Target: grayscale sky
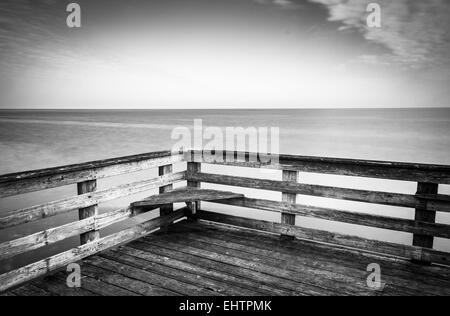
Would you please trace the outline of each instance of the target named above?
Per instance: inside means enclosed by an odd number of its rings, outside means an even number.
[[[443,0],[209,0],[79,0],[82,10],[82,28],[70,30],[66,25],[66,6],[72,1],[50,0],[1,0],[0,8],[0,108],[262,108],[285,107],[295,108],[386,107],[448,107],[450,96],[450,25],[450,1]],[[382,29],[369,29],[366,25],[366,7],[369,2],[378,2],[382,9]]]

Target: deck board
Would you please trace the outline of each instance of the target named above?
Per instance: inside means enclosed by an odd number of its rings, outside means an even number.
[[[338,265],[323,261],[317,256],[314,258],[307,258],[298,255],[298,252],[293,254],[272,250],[278,248],[273,248],[269,250],[258,248],[258,244],[250,248],[246,240],[244,244],[235,239],[227,240],[196,233],[196,236],[189,235],[182,238],[185,240],[189,240],[200,248],[205,247],[211,248],[218,252],[229,255],[232,254],[242,259],[247,258],[251,256],[253,260],[264,263],[273,268],[278,275],[283,275],[287,277],[293,272],[294,280],[321,288],[332,292],[338,289],[341,294],[349,294],[367,295],[367,285],[365,281],[365,271],[360,271],[356,269],[343,268]],[[385,294],[414,294],[407,291],[401,291],[397,288],[392,290],[390,287],[386,289]],[[277,270],[279,266],[284,266],[282,273]],[[331,283],[334,287],[329,287]]]
[[[323,256],[321,250],[317,249],[317,244],[306,243],[302,244],[299,240],[293,243],[282,241],[276,236],[269,238],[265,233],[263,239],[252,231],[244,233],[242,230],[233,234],[232,230],[226,231],[222,228],[219,233],[210,226],[208,230],[203,226],[194,232],[197,240],[244,251],[250,254],[268,257],[285,262],[293,262],[301,266],[307,266],[332,273],[333,281],[346,281],[342,276],[351,277],[347,280],[366,289],[365,278],[367,276],[365,268],[369,264],[375,262],[382,266],[386,281],[389,286],[386,290],[386,294],[392,292],[389,287],[394,287],[393,293],[416,295],[421,293],[424,289],[433,294],[441,294],[440,288],[450,287],[450,283],[442,279],[442,274],[427,273],[428,267],[419,267],[407,262],[399,261],[404,265],[400,265],[396,262],[375,256],[368,256],[365,260],[361,253],[354,255],[346,250],[344,258],[341,251],[339,255],[331,256]],[[189,227],[190,232],[186,232],[185,236],[191,236],[195,227]],[[433,269],[438,271],[443,270],[435,267]],[[330,249],[331,254],[337,252]],[[351,280],[357,275],[357,280]],[[422,276],[421,272],[427,274]]]
[[[78,289],[68,288],[65,283],[67,274],[64,270],[34,281],[10,291],[5,295],[34,296],[65,295],[111,295],[115,296],[138,295],[198,295],[202,296],[241,295],[253,296],[266,295],[443,295],[450,295],[450,268],[441,266],[422,266],[397,258],[390,257],[301,240],[280,240],[279,236],[219,224],[200,222],[182,222],[172,225],[167,232],[157,233],[116,248],[102,252],[80,262],[82,275],[82,287]],[[366,279],[369,273],[365,270],[370,263],[379,263],[382,270],[382,281],[387,284],[382,291],[376,291],[367,287]]]

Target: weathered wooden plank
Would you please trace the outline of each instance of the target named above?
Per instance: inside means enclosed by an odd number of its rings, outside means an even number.
[[[209,233],[202,231],[186,234],[180,234],[179,238],[184,238],[189,241],[195,240],[197,246],[204,244],[205,248],[233,254],[242,258],[246,258],[251,254],[252,260],[265,262],[269,265],[280,267],[289,271],[293,271],[300,277],[306,281],[337,292],[345,293],[351,295],[371,295],[376,294],[366,285],[367,273],[365,267],[359,270],[341,266],[340,264],[332,263],[328,261],[320,261],[321,257],[317,255],[313,256],[304,255],[302,251],[279,251],[279,246],[271,249],[265,249],[259,246],[257,242],[251,244],[248,239],[238,240],[240,238],[227,238],[221,234]],[[417,289],[403,288],[399,287],[398,280],[392,281],[387,278],[383,278],[386,284],[385,288],[377,293],[381,295],[419,295],[424,292]],[[436,294],[443,292],[436,291]],[[211,248],[209,245],[215,245]]]
[[[251,260],[254,258],[249,255],[244,259],[210,250],[204,247],[194,247],[178,239],[176,241],[172,241],[165,239],[160,241],[151,239],[151,240],[144,239],[144,242],[164,247],[168,247],[189,254],[205,258],[211,261],[217,261],[223,264],[233,265],[241,268],[258,272],[278,278],[278,282],[283,285],[304,295],[332,295],[335,293],[328,289],[305,282],[302,278],[291,271],[285,270],[280,267],[276,267],[268,265],[262,262],[258,262]]]
[[[201,171],[201,163],[189,162],[188,160],[187,164],[187,168],[186,172],[191,174],[194,173],[200,173]],[[191,205],[190,208],[192,212],[191,216],[191,220],[196,218],[196,210],[202,209],[201,208],[201,201],[191,203],[196,205]],[[200,189],[201,187],[201,183],[197,181],[195,181],[187,180],[187,185],[188,187]]]
[[[358,279],[332,271],[324,269],[323,266],[317,265],[313,267],[309,265],[301,264],[297,264],[293,258],[289,258],[289,260],[282,260],[282,258],[273,256],[271,251],[266,252],[262,255],[258,254],[248,247],[244,246],[239,249],[233,248],[229,241],[225,242],[218,240],[214,237],[205,237],[197,233],[190,234],[182,233],[173,235],[171,241],[184,245],[207,250],[219,254],[225,255],[241,260],[249,260],[253,263],[258,264],[262,264],[272,269],[274,273],[280,276],[288,277],[297,282],[323,289],[323,293],[341,293],[341,295],[372,295],[373,293],[367,286],[365,279]],[[389,294],[387,291],[382,294]]]
[[[132,203],[132,207],[142,208],[151,207],[167,204],[183,202],[210,201],[217,201],[229,199],[237,199],[245,197],[243,194],[239,194],[232,192],[223,191],[206,189],[199,189],[188,187],[174,190],[167,193],[163,193],[158,195],[154,195],[145,199],[144,200]]]
[[[441,295],[450,294],[450,283],[445,282],[445,275],[439,275],[439,279],[428,277],[421,277],[416,270],[410,269],[411,264],[407,266],[408,261],[404,261],[402,270],[396,270],[391,274],[387,274],[393,263],[389,258],[366,258],[360,255],[353,255],[350,251],[335,253],[333,248],[320,248],[313,244],[308,247],[301,241],[297,241],[289,243],[283,243],[267,234],[263,236],[254,232],[232,231],[223,226],[214,229],[202,224],[194,226],[191,222],[187,225],[182,223],[173,228],[172,232],[177,232],[181,226],[180,235],[188,237],[193,234],[197,240],[199,236],[206,236],[205,242],[212,243],[266,257],[272,258],[279,261],[282,266],[289,263],[302,266],[307,266],[317,269],[348,276],[357,280],[351,282],[367,289],[366,279],[367,275],[366,267],[371,263],[376,262],[383,268],[383,282],[387,285],[383,291],[383,295],[429,295]],[[183,228],[189,228],[191,233],[187,233]]]
[[[428,248],[433,249],[434,240],[433,236],[426,235],[422,234],[415,233],[413,237],[413,245],[416,246]],[[420,208],[416,208],[415,215],[415,220],[419,222],[435,223],[436,219],[436,212],[430,212],[426,210]],[[437,194],[439,186],[438,184],[430,183],[424,183],[418,182],[417,194]]]
[[[190,283],[184,282],[146,270],[126,264],[104,257],[95,256],[87,259],[87,261],[90,264],[122,274],[128,277],[154,285],[182,295],[211,296],[217,293],[212,291]],[[216,294],[220,295],[220,292]]]
[[[444,238],[450,238],[450,225],[433,223],[390,217],[367,214],[367,213],[352,212],[328,208],[318,207],[306,205],[258,199],[242,198],[244,199],[233,199],[222,201],[215,201],[214,203],[236,206],[241,207],[258,209],[266,211],[297,215],[302,216],[359,225],[364,226],[373,227],[391,230]]]
[[[287,182],[298,183],[298,172],[296,171],[283,170],[282,173],[282,181]],[[281,212],[281,223],[289,225],[295,225],[296,218],[295,214]],[[287,192],[282,192],[282,200],[284,203],[291,204],[296,204],[296,200],[297,196],[296,194],[286,193]],[[295,237],[291,236],[282,235],[281,238],[284,239],[292,239]]]
[[[167,166],[163,166],[159,167],[159,176],[163,176],[169,174],[171,174],[173,170],[173,166],[171,165],[165,165]],[[161,215],[165,215],[169,214],[174,211],[173,210],[173,204],[167,204],[169,205],[165,205],[160,208],[161,214]],[[172,191],[173,190],[173,186],[173,184],[166,185],[159,188],[159,193],[161,194]]]
[[[0,244],[0,260],[4,260],[25,252],[38,249],[77,235],[94,230],[99,230],[129,218],[133,216],[132,209],[128,207],[122,209],[88,218],[83,220],[52,228],[14,240],[5,242]]]
[[[262,168],[297,171],[315,173],[376,178],[417,182],[422,182],[446,184],[450,184],[450,166],[444,165],[421,164],[413,163],[378,161],[347,159],[314,157],[287,155],[282,154],[275,156],[273,155],[236,152],[223,152],[223,159],[217,160],[217,156],[203,155],[201,151],[189,151],[185,153],[185,160],[193,162],[255,168]],[[254,157],[257,157],[256,162]]]
[[[99,294],[89,291],[83,288],[75,288],[77,287],[72,288],[68,287],[65,281],[65,279],[61,279],[53,275],[45,276],[42,280],[34,280],[31,284],[48,292],[55,296],[99,296]]]
[[[181,181],[185,179],[185,173],[181,172],[148,180],[139,181],[129,184],[122,185],[112,188],[65,199],[40,205],[13,211],[0,218],[0,229],[11,227],[18,225],[27,223],[71,211],[80,208],[88,207],[93,205],[150,190],[155,189],[162,185]]]
[[[450,260],[450,253],[447,253],[419,247],[402,245],[398,244],[384,242],[346,235],[313,229],[258,220],[253,220],[232,216],[210,212],[200,211],[198,216],[202,219],[237,226],[266,231],[278,234],[287,234],[296,236],[297,238],[332,244],[379,253],[400,257],[423,261],[428,261],[443,264],[449,264]]]
[[[166,244],[162,241],[155,241],[155,243],[146,241],[146,247],[151,246],[155,247],[154,251],[162,254],[169,253],[172,259],[174,253],[179,260],[187,261],[196,265],[200,263],[205,269],[213,269],[236,277],[245,282],[254,281],[256,287],[270,290],[271,296],[275,295],[305,296],[302,285],[295,282],[260,272],[235,265],[227,264],[220,261],[207,259],[209,257],[204,257],[200,252],[189,249],[183,249],[182,252],[178,252],[177,246],[173,244]]]
[[[439,204],[431,203],[424,199],[420,199],[412,195],[385,192],[361,190],[298,183],[293,183],[280,181],[240,177],[201,173],[191,173],[187,172],[187,179],[192,181],[194,180],[208,183],[257,189],[272,191],[277,191],[292,194],[306,195],[327,198],[369,203],[402,207],[421,208],[434,211],[450,212],[450,203],[442,202]]]
[[[226,274],[220,279],[225,280],[231,278],[239,283],[248,285],[252,288],[256,288],[260,290],[268,291],[269,295],[283,295],[298,296],[303,294],[285,285],[283,279],[271,276],[258,272],[233,265],[224,264],[217,261],[212,261],[206,258],[186,252],[184,252],[177,247],[165,244],[164,241],[157,238],[147,240],[142,239],[129,244],[130,247],[147,252],[150,252],[166,258],[170,258],[170,261],[175,260],[201,267],[213,273]],[[157,240],[160,244],[154,244]],[[298,288],[298,284],[294,285]]]
[[[12,291],[15,295],[20,296],[52,296],[52,294],[51,293],[46,291],[31,284],[27,284],[27,285],[17,288]]]
[[[107,160],[54,168],[18,173],[0,176],[0,198],[48,189],[73,184],[90,180],[106,178],[145,170],[158,167],[162,165],[177,163],[182,161],[183,155],[172,155],[168,152],[162,152]]]
[[[191,260],[187,259],[188,255],[168,249],[156,247],[151,247],[147,244],[137,241],[130,244],[126,247],[122,247],[119,252],[131,255],[179,269],[206,276],[212,279],[218,280],[239,288],[244,288],[255,292],[259,295],[271,296],[274,295],[289,295],[294,293],[286,291],[280,291],[276,289],[265,286],[248,279],[236,276],[231,269],[227,269],[227,273],[214,269],[209,261],[204,264],[194,256],[190,257]],[[229,267],[227,264],[225,268]]]
[[[83,195],[89,193],[95,192],[97,189],[97,180],[90,180],[84,182],[78,183],[77,186],[78,195]],[[84,208],[79,208],[79,220],[83,220],[92,217],[96,217],[98,214],[98,204]],[[100,231],[94,229],[80,234],[80,244],[82,245],[91,242],[100,238]]]
[[[0,244],[0,260],[4,260],[15,256],[22,253],[40,248],[50,244],[52,244],[70,237],[93,230],[95,227],[95,218],[87,218],[87,219],[47,230],[30,235],[10,241],[5,242]]]
[[[61,253],[40,261],[33,263],[21,268],[11,271],[0,276],[0,292],[4,291],[9,288],[20,284],[46,274],[50,272],[58,269],[70,263],[75,262],[99,252],[118,245],[122,243],[131,241],[146,235],[157,229],[168,222],[172,222],[184,217],[186,210],[182,209],[169,215],[162,217],[137,225],[133,227],[102,238],[88,244],[82,245],[71,250]]]
[[[80,262],[81,266],[81,275],[82,273],[81,286],[82,288],[99,295],[106,296],[139,296],[139,294],[132,291],[128,289],[114,285],[104,281],[103,277],[105,270],[86,264]],[[67,272],[62,271],[54,275],[57,277],[63,282],[67,276]]]
[[[99,296],[139,296],[135,293],[122,288],[117,287],[101,281],[97,276],[93,276],[86,273],[90,270],[88,265],[84,264],[80,261],[81,268],[81,272],[80,289],[87,291],[92,295]],[[61,284],[66,285],[68,273],[64,271],[60,271],[60,272],[53,274],[55,281],[59,281]],[[45,282],[45,278],[42,280],[33,281],[34,283],[41,282]]]
[[[134,279],[108,269],[104,269],[101,265],[99,266],[93,265],[84,261],[82,273],[90,276],[94,277],[104,283],[110,284],[120,288],[127,289],[139,295],[150,296],[175,296],[179,295],[179,294],[157,286]],[[95,256],[100,260],[95,262],[101,262],[102,258]]]
[[[422,199],[429,201],[437,201],[450,202],[450,195],[438,194],[429,194],[417,193],[416,196],[417,198]],[[436,191],[434,190],[433,190],[434,192]],[[425,191],[424,189],[423,191]]]
[[[148,256],[136,256],[136,251],[131,250],[126,253],[120,249],[118,252],[111,252],[113,251],[103,252],[100,256],[120,263],[125,264],[147,271],[154,273],[185,283],[194,285],[200,288],[208,289],[214,293],[212,294],[219,293],[217,294],[236,296],[260,296],[261,294],[244,288],[234,287],[220,280],[215,280],[201,274],[197,273],[198,269],[190,270],[184,265],[174,268],[164,262],[157,262],[150,260]]]
[[[174,208],[173,203],[168,203],[170,204],[162,205],[160,208],[160,216],[167,215],[173,212]],[[164,166],[160,166],[158,172],[159,172],[159,176],[164,176],[170,174],[172,174],[173,170],[173,166],[171,165],[166,165]],[[159,189],[159,193],[161,194],[172,191],[173,189],[173,184],[167,184],[169,185],[161,186]],[[167,225],[166,227],[162,228],[163,230],[167,231],[168,227]],[[172,223],[168,223],[169,226]]]
[[[383,272],[395,277],[401,277],[408,280],[416,280],[423,283],[432,285],[444,283],[450,289],[450,267],[433,265],[429,266],[412,264],[409,260],[390,256],[368,252],[363,252],[360,250],[335,246],[331,244],[325,244],[307,240],[302,240],[298,239],[292,243],[285,243],[280,241],[276,234],[263,231],[258,231],[241,227],[225,225],[218,223],[200,220],[198,223],[200,231],[211,230],[221,239],[224,234],[231,235],[237,241],[247,243],[251,240],[261,247],[291,251],[295,253],[301,253],[301,256],[312,256],[318,258],[324,256],[331,262],[341,262],[350,267],[354,267],[358,265],[364,267],[371,263],[377,262],[386,267]],[[183,223],[179,223],[172,231],[178,232],[178,227],[182,227],[187,226]],[[189,230],[194,230],[193,223],[189,223]],[[152,235],[144,239],[154,237]]]

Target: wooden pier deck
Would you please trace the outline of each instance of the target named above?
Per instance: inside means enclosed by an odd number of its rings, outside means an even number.
[[[445,267],[419,266],[408,261],[385,257],[368,253],[363,253],[302,240],[282,241],[278,236],[225,225],[205,222],[182,222],[170,227],[168,233],[157,233],[87,258],[80,262],[82,277],[81,288],[68,288],[65,283],[68,273],[63,271],[35,280],[28,284],[8,292],[9,295],[34,295],[38,296],[61,295],[122,295],[133,296],[137,295],[248,296],[362,295],[450,295],[450,269]],[[382,267],[383,288],[378,290],[368,288],[366,281],[368,274],[366,267],[374,261]]]
[[[450,240],[450,225],[437,221],[437,213],[450,213],[450,196],[440,192],[439,185],[450,185],[450,166],[280,155],[276,161],[250,159],[253,153],[224,153],[223,160],[193,151],[179,153],[161,152],[0,176],[0,199],[75,184],[79,195],[11,211],[0,217],[0,231],[73,211],[78,211],[79,220],[0,243],[0,264],[19,255],[45,248],[75,236],[79,236],[79,246],[36,261],[0,275],[0,295],[197,295],[201,296],[224,295],[238,296],[307,295],[450,295],[450,253],[434,248],[435,238]],[[417,183],[417,192],[412,194],[354,189],[302,183],[299,177],[300,172],[333,175],[340,177],[360,177]],[[298,216],[412,234],[412,245],[407,245],[305,227],[295,221]],[[386,216],[302,204],[297,201],[298,195],[390,206],[393,214]],[[282,181],[207,173],[200,170],[203,163],[236,167],[277,169],[281,171]],[[97,180],[146,170],[158,167],[159,177],[97,190]],[[251,209],[256,217],[261,211],[280,215],[279,220],[267,221],[215,212],[203,206],[205,201],[224,206]],[[239,193],[201,188],[201,183],[279,192],[281,200],[254,199]],[[128,206],[114,211],[100,214],[98,204],[140,193],[156,190],[160,191],[143,200],[137,199]],[[67,266],[78,262],[82,276],[80,289],[67,286]],[[395,215],[394,207],[410,208],[415,219],[400,218]],[[103,229],[112,225],[127,222],[127,228],[108,234]],[[185,164],[183,171],[173,172],[174,164]],[[186,206],[176,210],[173,203],[185,202]],[[149,212],[156,212],[151,220],[146,217]]]

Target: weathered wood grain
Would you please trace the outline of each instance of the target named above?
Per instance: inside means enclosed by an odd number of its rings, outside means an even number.
[[[166,184],[179,182],[185,180],[185,173],[182,172],[147,180],[140,181],[129,184],[122,185],[112,188],[65,199],[27,208],[13,211],[0,218],[0,229],[2,229],[39,220],[74,210],[80,208],[88,207],[93,205],[131,195],[155,189]]]
[[[128,254],[137,257],[153,262],[169,266],[173,268],[186,271],[208,277],[215,280],[229,284],[237,288],[242,288],[250,290],[255,294],[251,295],[264,295],[268,296],[276,294],[279,295],[293,294],[283,291],[277,291],[276,289],[267,287],[263,284],[259,284],[255,282],[241,277],[237,277],[231,269],[227,269],[228,273],[223,272],[219,270],[215,270],[208,261],[206,265],[203,264],[205,261],[193,256],[189,258],[189,255],[163,248],[157,247],[151,247],[147,244],[143,244],[142,242],[137,241],[119,249],[120,253]]]
[[[61,271],[51,276],[33,281],[31,289],[29,283],[24,291],[12,290],[5,295],[49,295],[181,295],[281,295],[362,295],[387,296],[408,295],[421,296],[449,295],[450,269],[443,266],[430,265],[426,266],[414,264],[404,259],[328,244],[299,239],[288,242],[279,240],[278,233],[269,233],[220,223],[200,221],[185,221],[174,224],[168,233],[157,232],[124,245],[101,252],[82,261],[82,289],[68,289],[66,285],[67,271]],[[381,289],[375,290],[368,287],[366,281],[369,273],[366,269],[369,263],[379,263],[382,270],[382,281],[385,286]]]
[[[200,173],[201,171],[201,163],[189,162],[187,162],[187,168],[186,172],[189,173]],[[187,185],[188,187],[200,189],[201,187],[201,183],[197,181],[193,181],[187,180]],[[198,202],[194,202],[195,206],[192,206],[191,209],[192,210],[196,212],[196,210],[201,209],[201,201],[196,201]],[[195,220],[196,216],[195,214],[191,214],[190,218]]]
[[[170,248],[184,253],[206,259],[211,262],[219,262],[223,265],[226,264],[257,273],[261,277],[260,281],[264,283],[272,283],[275,279],[279,287],[289,289],[298,293],[297,295],[316,295],[320,296],[333,294],[329,290],[312,285],[307,282],[303,282],[299,278],[295,278],[294,273],[290,273],[287,271],[283,271],[281,267],[278,269],[260,262],[254,261],[250,255],[245,259],[243,259],[217,252],[211,249],[194,247],[183,242],[182,245],[178,242],[163,240],[165,241],[152,240],[144,240],[144,242],[157,246]],[[252,273],[248,273],[249,277]]]
[[[65,279],[58,278],[54,275],[49,275],[44,277],[42,281],[35,280],[30,283],[52,294],[52,296],[101,296],[98,294],[90,291],[81,287],[81,288],[74,287],[72,288],[68,287]]]
[[[5,242],[0,244],[0,260],[4,260],[29,251],[38,249],[42,247],[50,245],[68,238],[88,232],[93,230],[98,231],[109,226],[132,217],[133,213],[130,207],[122,209],[88,218],[75,222],[53,228],[10,241]]]
[[[12,292],[18,296],[32,296],[30,297],[39,296],[52,296],[52,294],[51,293],[46,291],[31,284],[26,285],[13,290]]]
[[[434,240],[433,236],[426,235],[422,234],[415,233],[413,237],[413,245],[416,246],[428,248],[433,249]],[[416,208],[415,213],[415,220],[419,222],[435,223],[436,219],[436,212],[430,212],[424,209],[420,208]],[[417,194],[438,194],[439,185],[434,183],[426,183],[418,182]]]
[[[102,290],[106,287],[104,286],[109,284],[120,289],[128,290],[131,293],[137,293],[134,295],[157,296],[175,296],[177,294],[168,290],[134,279],[128,277],[120,273],[102,267],[101,262],[98,266],[90,264],[86,261],[83,262],[82,270],[82,274],[89,276],[98,280],[97,284],[93,290],[96,291]],[[116,296],[119,295],[124,295],[116,292],[108,295]]]
[[[441,208],[436,209],[437,204],[428,205],[428,201],[422,198],[418,198],[412,195],[373,191],[351,189],[299,183],[293,183],[280,181],[221,175],[205,173],[188,173],[186,175],[188,180],[193,181],[199,181],[208,183],[242,187],[256,189],[284,192],[284,193],[306,195],[327,198],[386,205],[404,207],[419,208],[434,211],[450,212],[450,203],[444,202],[440,204]]]
[[[175,206],[171,203],[167,204],[160,207],[160,215],[162,216],[167,215],[173,212]],[[164,175],[172,174],[173,170],[173,165],[167,165],[163,166],[160,166],[158,172],[160,177],[161,176],[166,176]],[[161,194],[172,191],[173,189],[173,184],[170,184],[162,186],[159,189],[159,193]],[[167,232],[168,226],[161,228]],[[172,223],[168,223],[169,226]]]
[[[173,166],[171,165],[165,165],[167,166],[163,166],[159,167],[159,176],[163,176],[166,175],[171,174],[173,170]],[[161,214],[161,215],[165,215],[169,214],[174,211],[173,210],[173,204],[169,204],[165,205],[160,208]],[[159,188],[159,193],[161,194],[172,191],[173,190],[173,186],[172,184],[168,184]]]
[[[241,227],[235,226],[224,225],[220,223],[200,220],[198,223],[202,231],[208,230],[213,230],[216,235],[230,234],[237,240],[244,242],[248,246],[254,245],[251,243],[247,244],[248,239],[255,241],[261,247],[269,249],[285,249],[290,252],[303,255],[309,253],[312,257],[326,255],[326,261],[334,262],[344,258],[347,266],[352,267],[358,266],[367,267],[368,263],[381,262],[389,268],[384,271],[391,276],[396,276],[401,277],[406,280],[412,280],[438,286],[443,284],[450,289],[450,266],[424,265],[417,265],[412,263],[407,259],[364,251],[305,240],[296,239],[295,242],[287,243],[280,241],[277,235],[269,232],[252,230]],[[189,231],[196,230],[192,223],[189,223]],[[180,223],[181,228],[187,226],[185,223]],[[145,239],[152,238],[152,235],[144,238]],[[174,228],[174,232],[178,231],[178,228]]]
[[[105,256],[95,256],[87,259],[90,264],[93,265],[126,275],[131,278],[145,282],[152,285],[166,289],[179,295],[202,296],[210,296],[214,295],[214,292],[208,289],[192,283],[184,282],[168,276],[159,274],[150,270],[143,269],[132,265],[110,259]]]
[[[232,199],[236,199],[243,198],[245,195],[232,192],[222,191],[218,190],[204,189],[198,189],[190,187],[186,187],[170,191],[170,192],[152,196],[144,200],[132,203],[132,207],[136,207],[141,208],[150,207],[172,203],[188,202],[205,201],[214,201]]]
[[[223,264],[222,262],[210,260],[204,257],[189,253],[179,246],[168,244],[158,238],[152,238],[149,240],[139,240],[129,244],[129,247],[143,251],[153,253],[168,259],[167,261],[179,260],[184,264],[188,264],[205,269],[210,274],[218,274],[221,280],[232,280],[242,286],[250,286],[250,288],[255,288],[259,290],[265,291],[266,295],[285,295],[298,296],[303,294],[285,285],[283,279],[233,265]]]
[[[298,204],[259,199],[242,198],[240,199],[233,199],[221,201],[216,201],[213,203],[256,209],[273,212],[297,215],[306,217],[315,218],[346,223],[391,230],[444,238],[450,238],[450,225],[433,223],[383,216],[373,215],[360,212],[352,212],[341,210]]]
[[[282,181],[286,182],[297,183],[298,183],[298,172],[296,171],[283,170],[282,173]],[[296,218],[295,214],[289,213],[285,213],[281,211],[281,224],[295,225]],[[291,204],[296,204],[296,200],[297,196],[296,194],[286,193],[287,192],[282,192],[282,200],[284,203]],[[282,235],[281,238],[284,239],[290,239],[295,237],[291,236]]]
[[[99,256],[146,271],[150,271],[169,278],[182,282],[195,285],[200,288],[207,289],[211,291],[215,294],[236,296],[240,295],[251,296],[260,296],[261,294],[250,290],[229,285],[221,280],[216,280],[204,275],[197,273],[197,269],[189,270],[187,266],[183,265],[178,268],[174,268],[166,264],[167,260],[158,262],[151,260],[146,256],[141,256],[142,253],[138,253],[135,251],[131,251],[124,252],[120,250],[117,252],[110,251],[104,252]]]
[[[184,246],[192,247],[198,249],[206,249],[211,252],[233,258],[244,267],[256,269],[265,273],[272,273],[280,277],[289,278],[307,288],[309,287],[314,290],[318,289],[324,293],[340,293],[340,295],[364,295],[372,294],[366,283],[356,279],[336,272],[323,269],[323,266],[317,267],[313,267],[303,264],[296,264],[294,260],[283,260],[280,256],[276,257],[273,252],[269,251],[262,255],[256,253],[244,246],[240,249],[235,248],[227,242],[222,242],[213,237],[205,237],[200,234],[192,233],[194,234],[174,234],[171,239],[171,242]],[[253,264],[248,264],[249,260]]]
[[[11,287],[15,286],[43,275],[63,267],[68,264],[82,259],[104,250],[135,239],[139,238],[148,234],[169,222],[175,221],[184,217],[187,210],[183,209],[166,216],[161,217],[119,232],[73,249],[53,256],[10,272],[0,275],[0,292],[4,291]]]
[[[195,239],[201,240],[206,237],[205,242],[211,243],[275,259],[283,266],[291,264],[309,267],[355,278],[353,281],[349,280],[350,284],[358,284],[363,289],[367,289],[366,279],[367,275],[366,267],[371,263],[377,262],[382,266],[383,282],[388,284],[382,294],[386,295],[421,295],[428,293],[435,295],[441,295],[450,294],[450,283],[445,273],[439,274],[441,269],[431,265],[428,269],[434,273],[424,274],[423,266],[413,264],[406,260],[400,261],[395,261],[390,258],[375,256],[353,252],[344,248],[339,252],[337,247],[321,245],[311,242],[297,240],[289,243],[282,242],[274,235],[266,233],[240,229],[235,230],[223,225],[200,221],[196,223],[181,223],[173,228],[172,232]],[[337,279],[341,278],[338,274]]]
[[[412,259],[420,261],[426,261],[448,265],[450,262],[450,253],[442,252],[430,249],[419,247],[403,245],[367,239],[359,237],[339,234],[326,231],[306,228],[302,227],[249,219],[227,215],[203,211],[198,212],[200,219],[253,229],[265,231],[278,234],[285,234],[292,235],[298,238],[303,239],[331,244],[363,250],[383,254]]]
[[[185,158],[193,162],[255,168],[264,168],[282,170],[288,170],[315,173],[321,173],[339,175],[365,177],[418,182],[450,184],[450,166],[444,165],[421,164],[413,163],[361,160],[302,156],[288,155],[281,154],[276,157],[273,155],[237,152],[223,152],[223,159],[219,160],[209,154],[203,155],[201,151],[193,151],[185,152]],[[249,159],[257,156],[258,160]]]
[[[161,152],[106,160],[74,165],[12,174],[0,176],[0,198],[4,197],[11,196],[53,188],[73,184],[90,180],[99,179],[121,175],[153,168],[182,161],[183,156],[178,154],[173,155],[169,152]]]
[[[97,180],[90,180],[84,182],[78,183],[77,186],[78,195],[83,195],[89,193],[95,192],[97,189]],[[92,217],[96,217],[98,214],[98,204],[84,208],[79,208],[79,220],[83,220]],[[99,230],[92,229],[92,230],[86,232],[80,233],[80,244],[82,245],[91,242],[100,238],[100,234]]]

